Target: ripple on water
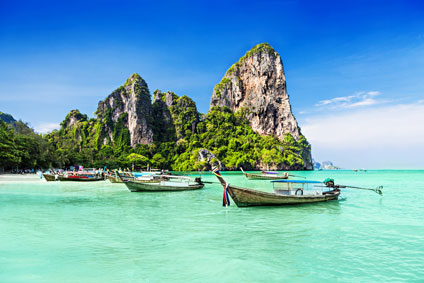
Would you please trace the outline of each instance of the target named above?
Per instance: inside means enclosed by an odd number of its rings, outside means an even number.
[[[329,172],[306,172],[309,179],[320,180],[329,175],[342,183],[364,186],[384,185],[384,197],[365,191],[345,190],[342,195],[344,201],[299,206],[238,208],[233,204],[227,208],[222,208],[222,188],[217,184],[208,185],[201,191],[173,193],[130,193],[123,185],[100,182],[95,184],[49,183],[25,176],[17,179],[0,177],[0,281],[139,281],[143,282],[174,281],[230,282],[333,281],[357,282],[368,281],[421,281],[424,277],[424,224],[423,220],[424,172],[408,171],[379,171],[357,174],[345,171]],[[269,183],[248,181],[240,174],[225,175],[229,182],[270,190]],[[207,181],[215,181],[212,175],[201,175]]]

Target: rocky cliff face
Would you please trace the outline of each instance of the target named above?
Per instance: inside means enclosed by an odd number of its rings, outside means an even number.
[[[198,152],[198,156],[197,157],[200,162],[205,162],[208,164],[209,164],[208,170],[212,170],[213,168],[217,168],[221,170],[225,168],[224,167],[221,161],[217,159],[217,158],[213,153],[208,150],[204,148],[200,148]]]
[[[78,122],[88,121],[87,120],[87,115],[80,113],[80,111],[76,109],[77,110],[71,110],[68,114],[65,119],[61,124],[62,127],[65,128],[70,128],[78,124]]]
[[[210,107],[219,106],[225,106],[230,108],[233,112],[242,111],[245,115],[254,131],[262,135],[271,135],[283,142],[285,134],[291,134],[297,141],[302,136],[300,129],[296,120],[292,113],[286,86],[286,82],[283,65],[280,55],[267,43],[263,43],[256,46],[249,51],[227,71],[220,83],[215,86],[211,100]],[[312,169],[312,160],[310,151],[303,151],[302,158],[304,160],[306,169]]]
[[[167,141],[172,140],[178,140],[190,137],[194,133],[199,120],[199,115],[195,102],[190,98],[186,96],[179,96],[172,92],[162,92],[157,89],[154,93],[153,111],[155,128],[155,141],[164,140],[165,136]]]
[[[135,162],[132,154],[140,155],[141,165],[182,171],[193,170],[209,170],[213,165],[230,170],[237,170],[241,166],[247,169],[292,170],[312,170],[310,145],[302,134],[291,111],[282,62],[280,56],[267,44],[260,44],[251,50],[229,69],[222,80],[214,89],[208,114],[202,115],[198,112],[195,102],[187,96],[179,96],[172,92],[155,90],[152,103],[147,83],[138,75],[134,74],[129,77],[125,84],[114,91],[103,101],[98,102],[97,118],[90,118],[76,110],[71,111],[63,122],[60,131],[52,133],[46,137],[58,149],[62,149],[63,159],[70,164],[90,164],[94,166],[127,167]]]
[[[153,116],[154,136],[154,140],[163,142],[172,141],[176,139],[176,131],[174,125],[172,114],[170,108],[178,98],[176,94],[170,91],[163,93],[159,90],[155,90],[154,95],[153,106]]]
[[[285,76],[282,61],[280,56],[267,42],[256,46],[251,50],[229,69],[219,84],[214,87],[210,106],[227,106],[234,112],[241,110],[246,111],[246,117],[251,123],[252,128],[261,135],[272,135],[282,141],[284,134],[289,133],[297,139],[300,134],[299,128],[296,120],[292,113],[288,95],[287,93]]]
[[[151,124],[152,105],[149,90],[146,82],[137,74],[133,74],[128,79],[125,84],[116,90],[103,101],[100,101],[96,112],[98,120],[103,120],[106,125],[105,130],[109,138],[112,142],[117,138],[113,135],[117,133],[116,125],[126,128],[128,128],[130,144],[133,148],[138,144],[148,144],[153,142],[153,132]]]

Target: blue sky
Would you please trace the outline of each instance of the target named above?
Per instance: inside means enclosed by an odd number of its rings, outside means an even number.
[[[0,110],[28,122],[39,131],[43,132],[59,124],[72,108],[92,116],[97,107],[97,103],[122,84],[130,74],[137,72],[147,81],[150,89],[172,90],[180,95],[187,95],[196,100],[200,112],[207,112],[213,87],[236,60],[257,43],[268,42],[279,52],[283,60],[293,111],[305,134],[312,144],[314,157],[318,160],[330,159],[343,167],[423,168],[424,152],[420,149],[424,143],[422,116],[424,112],[424,1],[418,1],[210,1],[86,1],[4,1],[0,2]],[[388,163],[383,152],[398,153]],[[400,149],[396,138],[402,138],[407,146]],[[369,130],[357,132],[351,130],[359,125]],[[338,137],[330,140],[323,132],[330,132]],[[401,135],[394,134],[399,128],[403,131]],[[364,155],[364,144],[369,153]]]

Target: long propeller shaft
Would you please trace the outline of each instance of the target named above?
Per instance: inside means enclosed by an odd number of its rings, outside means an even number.
[[[383,186],[380,186],[376,188],[367,188],[352,186],[341,185],[337,185],[336,187],[343,188],[351,188],[355,189],[368,190],[373,191],[379,194],[380,195],[382,195],[382,192]]]

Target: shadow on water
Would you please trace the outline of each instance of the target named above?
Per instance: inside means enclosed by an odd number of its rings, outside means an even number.
[[[75,205],[83,205],[89,203],[94,203],[98,201],[96,200],[91,198],[81,197],[69,197],[67,198],[61,198],[56,201],[57,204],[65,204],[70,205],[68,204]]]
[[[282,214],[287,213],[294,214],[298,214],[304,217],[308,215],[314,215],[319,214],[321,215],[326,214],[330,214],[332,215],[337,214],[341,214],[342,207],[339,201],[330,201],[326,202],[319,203],[301,204],[290,205],[274,206],[262,206],[246,207],[236,208],[253,214],[260,213]]]

